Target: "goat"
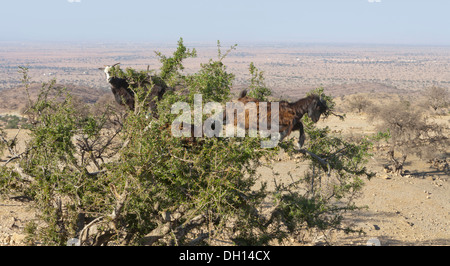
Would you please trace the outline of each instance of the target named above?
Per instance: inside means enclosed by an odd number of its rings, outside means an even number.
[[[130,86],[129,82],[125,79],[117,77],[111,76],[111,72],[114,67],[121,63],[117,63],[111,66],[107,66],[98,69],[105,71],[107,81],[110,85],[113,94],[117,103],[127,106],[129,110],[135,111],[135,94],[132,88],[136,88],[140,85],[144,85],[146,87],[145,85],[149,85],[151,81],[147,80],[142,84],[133,84]],[[172,88],[168,87],[165,83],[160,80],[155,83],[157,77],[151,76],[148,78],[151,79],[153,84],[154,84],[147,98],[149,99],[146,103],[146,108],[147,106],[154,117],[156,113],[156,105],[155,97],[159,101],[167,91],[172,90]]]
[[[321,115],[327,111],[327,104],[317,95],[311,95],[292,103],[285,101],[279,101],[279,125],[280,141],[281,141],[292,133],[292,131],[299,131],[299,139],[298,144],[300,149],[303,146],[305,139],[304,129],[301,120],[304,114],[308,115],[315,124],[319,120]],[[244,129],[249,130],[249,116],[251,111],[255,112],[259,122],[259,105],[260,101],[258,99],[247,96],[247,90],[242,91],[238,100],[245,105],[250,102],[254,102],[256,105],[256,110],[246,109],[245,112],[245,124]],[[271,114],[271,103],[267,102],[267,117],[264,118],[268,126],[270,124]],[[235,121],[235,126],[237,126],[237,118]],[[224,117],[227,116],[225,112]],[[259,131],[259,124],[258,129]]]

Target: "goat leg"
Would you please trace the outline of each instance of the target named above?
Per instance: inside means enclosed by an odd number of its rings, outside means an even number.
[[[305,134],[303,126],[304,125],[300,122],[302,121],[296,121],[295,126],[294,124],[293,130],[299,130],[299,138],[298,143],[299,149],[302,148],[305,141]]]
[[[279,141],[281,142],[286,136],[288,136],[291,131],[289,127],[283,131],[280,132],[280,137]]]
[[[295,119],[293,119],[288,125],[284,127],[285,129],[281,131],[280,132],[280,140],[279,138],[280,143],[285,137],[287,137],[294,129],[295,131],[294,126],[298,125],[297,124],[297,120]]]
[[[304,132],[300,132],[299,136],[298,147],[300,149],[302,148],[305,141],[305,136]]]

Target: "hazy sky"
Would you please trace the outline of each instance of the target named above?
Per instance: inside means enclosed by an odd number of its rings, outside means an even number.
[[[0,41],[94,41],[99,42],[122,41],[176,42],[180,36],[187,42],[214,42],[218,40],[236,43],[270,41],[362,43],[411,44],[427,44],[450,45],[450,0],[219,0],[161,0],[157,1],[141,0],[0,0]]]

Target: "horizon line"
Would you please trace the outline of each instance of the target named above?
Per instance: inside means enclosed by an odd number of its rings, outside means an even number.
[[[254,45],[258,46],[271,45],[289,45],[308,46],[312,45],[325,46],[395,46],[399,47],[403,46],[424,47],[450,47],[450,43],[412,43],[404,42],[406,43],[391,42],[369,42],[357,41],[353,42],[325,41],[301,41],[279,40],[266,40],[244,41],[217,40],[213,41],[199,40],[187,40],[183,38],[185,45],[191,45],[212,46],[216,47],[218,41],[220,41],[221,46],[232,44],[232,45],[236,44],[240,46]],[[77,41],[69,40],[0,40],[0,44],[14,44],[29,45],[52,44],[59,45],[63,44],[65,45],[69,44],[78,45],[82,44],[99,45],[125,45],[142,44],[165,45],[171,45],[176,46],[179,39],[178,37],[177,41],[162,40],[158,41],[130,40],[131,41],[123,40],[118,41],[112,40],[81,40]]]

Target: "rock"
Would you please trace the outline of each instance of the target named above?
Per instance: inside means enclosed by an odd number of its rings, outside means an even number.
[[[3,240],[6,245],[10,245],[11,243],[11,235],[7,235],[4,239],[5,240]]]
[[[379,176],[382,177],[380,178],[387,180],[391,179],[391,177],[390,176],[386,174],[386,175]]]
[[[76,238],[72,238],[67,241],[67,246],[80,246],[80,240]]]
[[[414,223],[407,220],[408,219],[406,216],[404,222],[408,225],[412,227],[413,225],[414,227]]]
[[[21,234],[13,233],[13,235],[11,237],[10,244],[13,245],[24,245],[24,241],[26,237],[26,236]]]
[[[426,180],[433,181],[436,179],[435,177],[430,175],[426,175],[425,178]]]
[[[16,219],[13,217],[12,217],[8,219],[6,223],[6,227],[11,229],[15,226],[17,225],[15,225]]]
[[[366,244],[368,246],[381,246],[380,240],[379,240],[376,238],[372,238],[368,240]]]

